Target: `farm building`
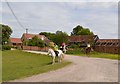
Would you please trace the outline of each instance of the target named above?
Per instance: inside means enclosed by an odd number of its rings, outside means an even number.
[[[95,41],[93,42],[98,41],[96,40],[100,38],[96,35],[80,35],[78,36],[68,36],[68,39],[69,43],[79,43],[83,41],[88,42]]]
[[[74,44],[79,44],[88,43],[88,42],[93,44],[94,43],[100,38],[96,35],[80,35],[78,36],[68,36],[68,41],[69,45]]]
[[[17,47],[21,49],[22,47],[22,43],[21,38],[10,38],[9,44],[13,47]]]
[[[25,40],[29,40],[33,38],[35,36],[36,36],[40,39],[44,41],[45,41],[46,44],[48,44],[52,42],[53,41],[51,41],[46,37],[44,35],[34,34],[28,34],[24,33],[21,38],[10,38],[9,45],[14,46],[12,47],[17,47],[24,50],[41,50],[45,51],[49,48],[46,47],[42,48],[35,46],[27,46],[23,45],[23,44]]]
[[[95,44],[95,51],[107,53],[115,53],[116,54],[120,53],[119,51],[120,49],[120,42],[119,44],[120,39],[101,39],[97,40],[97,42]]]
[[[25,40],[30,40],[31,39],[35,36],[36,36],[40,39],[44,41],[45,41],[46,44],[50,44],[48,43],[51,42],[48,38],[43,35],[35,34],[28,34],[24,33],[21,38],[22,42]]]

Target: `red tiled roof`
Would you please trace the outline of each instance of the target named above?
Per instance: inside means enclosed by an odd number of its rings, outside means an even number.
[[[13,43],[22,43],[21,39],[19,38],[10,38],[10,42]]]
[[[28,39],[33,38],[35,36],[37,36],[39,38],[46,37],[44,35],[34,34],[28,34],[24,33],[23,36]]]
[[[97,39],[96,46],[119,46],[120,44],[119,45],[120,39],[99,39],[98,41]]]
[[[69,43],[70,42],[76,42],[89,41],[94,41],[94,40],[97,35],[80,35],[78,36],[68,36]]]
[[[24,33],[22,37],[23,39],[23,37],[28,39],[32,39],[35,35],[36,36],[40,39],[44,38],[42,39],[47,43],[51,42],[48,38],[43,35],[35,34],[28,34]]]
[[[120,39],[100,39],[98,40],[96,41],[98,42],[120,42]]]

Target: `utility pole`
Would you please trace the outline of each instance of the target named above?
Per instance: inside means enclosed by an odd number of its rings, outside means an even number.
[[[26,27],[26,47],[28,44],[28,38],[27,40],[28,29]]]

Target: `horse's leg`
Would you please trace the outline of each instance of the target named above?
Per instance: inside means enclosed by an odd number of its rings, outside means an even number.
[[[58,62],[61,62],[62,60],[63,54],[60,54],[60,56],[58,56]]]
[[[88,48],[85,48],[85,53],[88,58]]]
[[[58,57],[58,62],[61,62],[61,56]]]
[[[86,48],[83,48],[85,55],[86,53]]]
[[[61,60],[65,59],[64,58],[64,54],[62,52]]]
[[[60,56],[58,56],[58,62],[60,62]]]
[[[60,57],[60,63],[62,60],[63,54],[61,54]]]
[[[89,56],[90,58],[91,49],[90,47],[89,50]]]
[[[64,52],[65,54],[66,52],[66,48]]]
[[[55,57],[53,56],[52,64],[56,63],[55,62]]]
[[[90,48],[88,48],[87,50],[88,58],[90,55]]]
[[[61,62],[61,56],[62,55],[58,56],[58,62]]]

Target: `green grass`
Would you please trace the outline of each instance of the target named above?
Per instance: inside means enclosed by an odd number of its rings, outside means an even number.
[[[92,52],[88,55],[91,57],[100,58],[104,58],[118,60],[119,59],[120,61],[120,58],[118,54],[114,54],[104,53],[94,52],[96,51]],[[75,55],[82,56],[86,56],[86,54],[82,51],[84,50],[80,50],[78,47],[78,49],[70,50],[67,51],[67,54]]]
[[[55,69],[61,68],[69,64],[70,64],[70,62],[62,61],[64,62],[53,64],[55,65],[51,65],[52,58],[48,56],[39,54],[36,54],[25,52],[19,50],[16,50],[12,51],[2,51],[2,64],[3,62],[2,69],[2,80],[3,82],[6,81],[17,79],[26,77],[37,74],[47,72],[53,70],[57,70]]]

